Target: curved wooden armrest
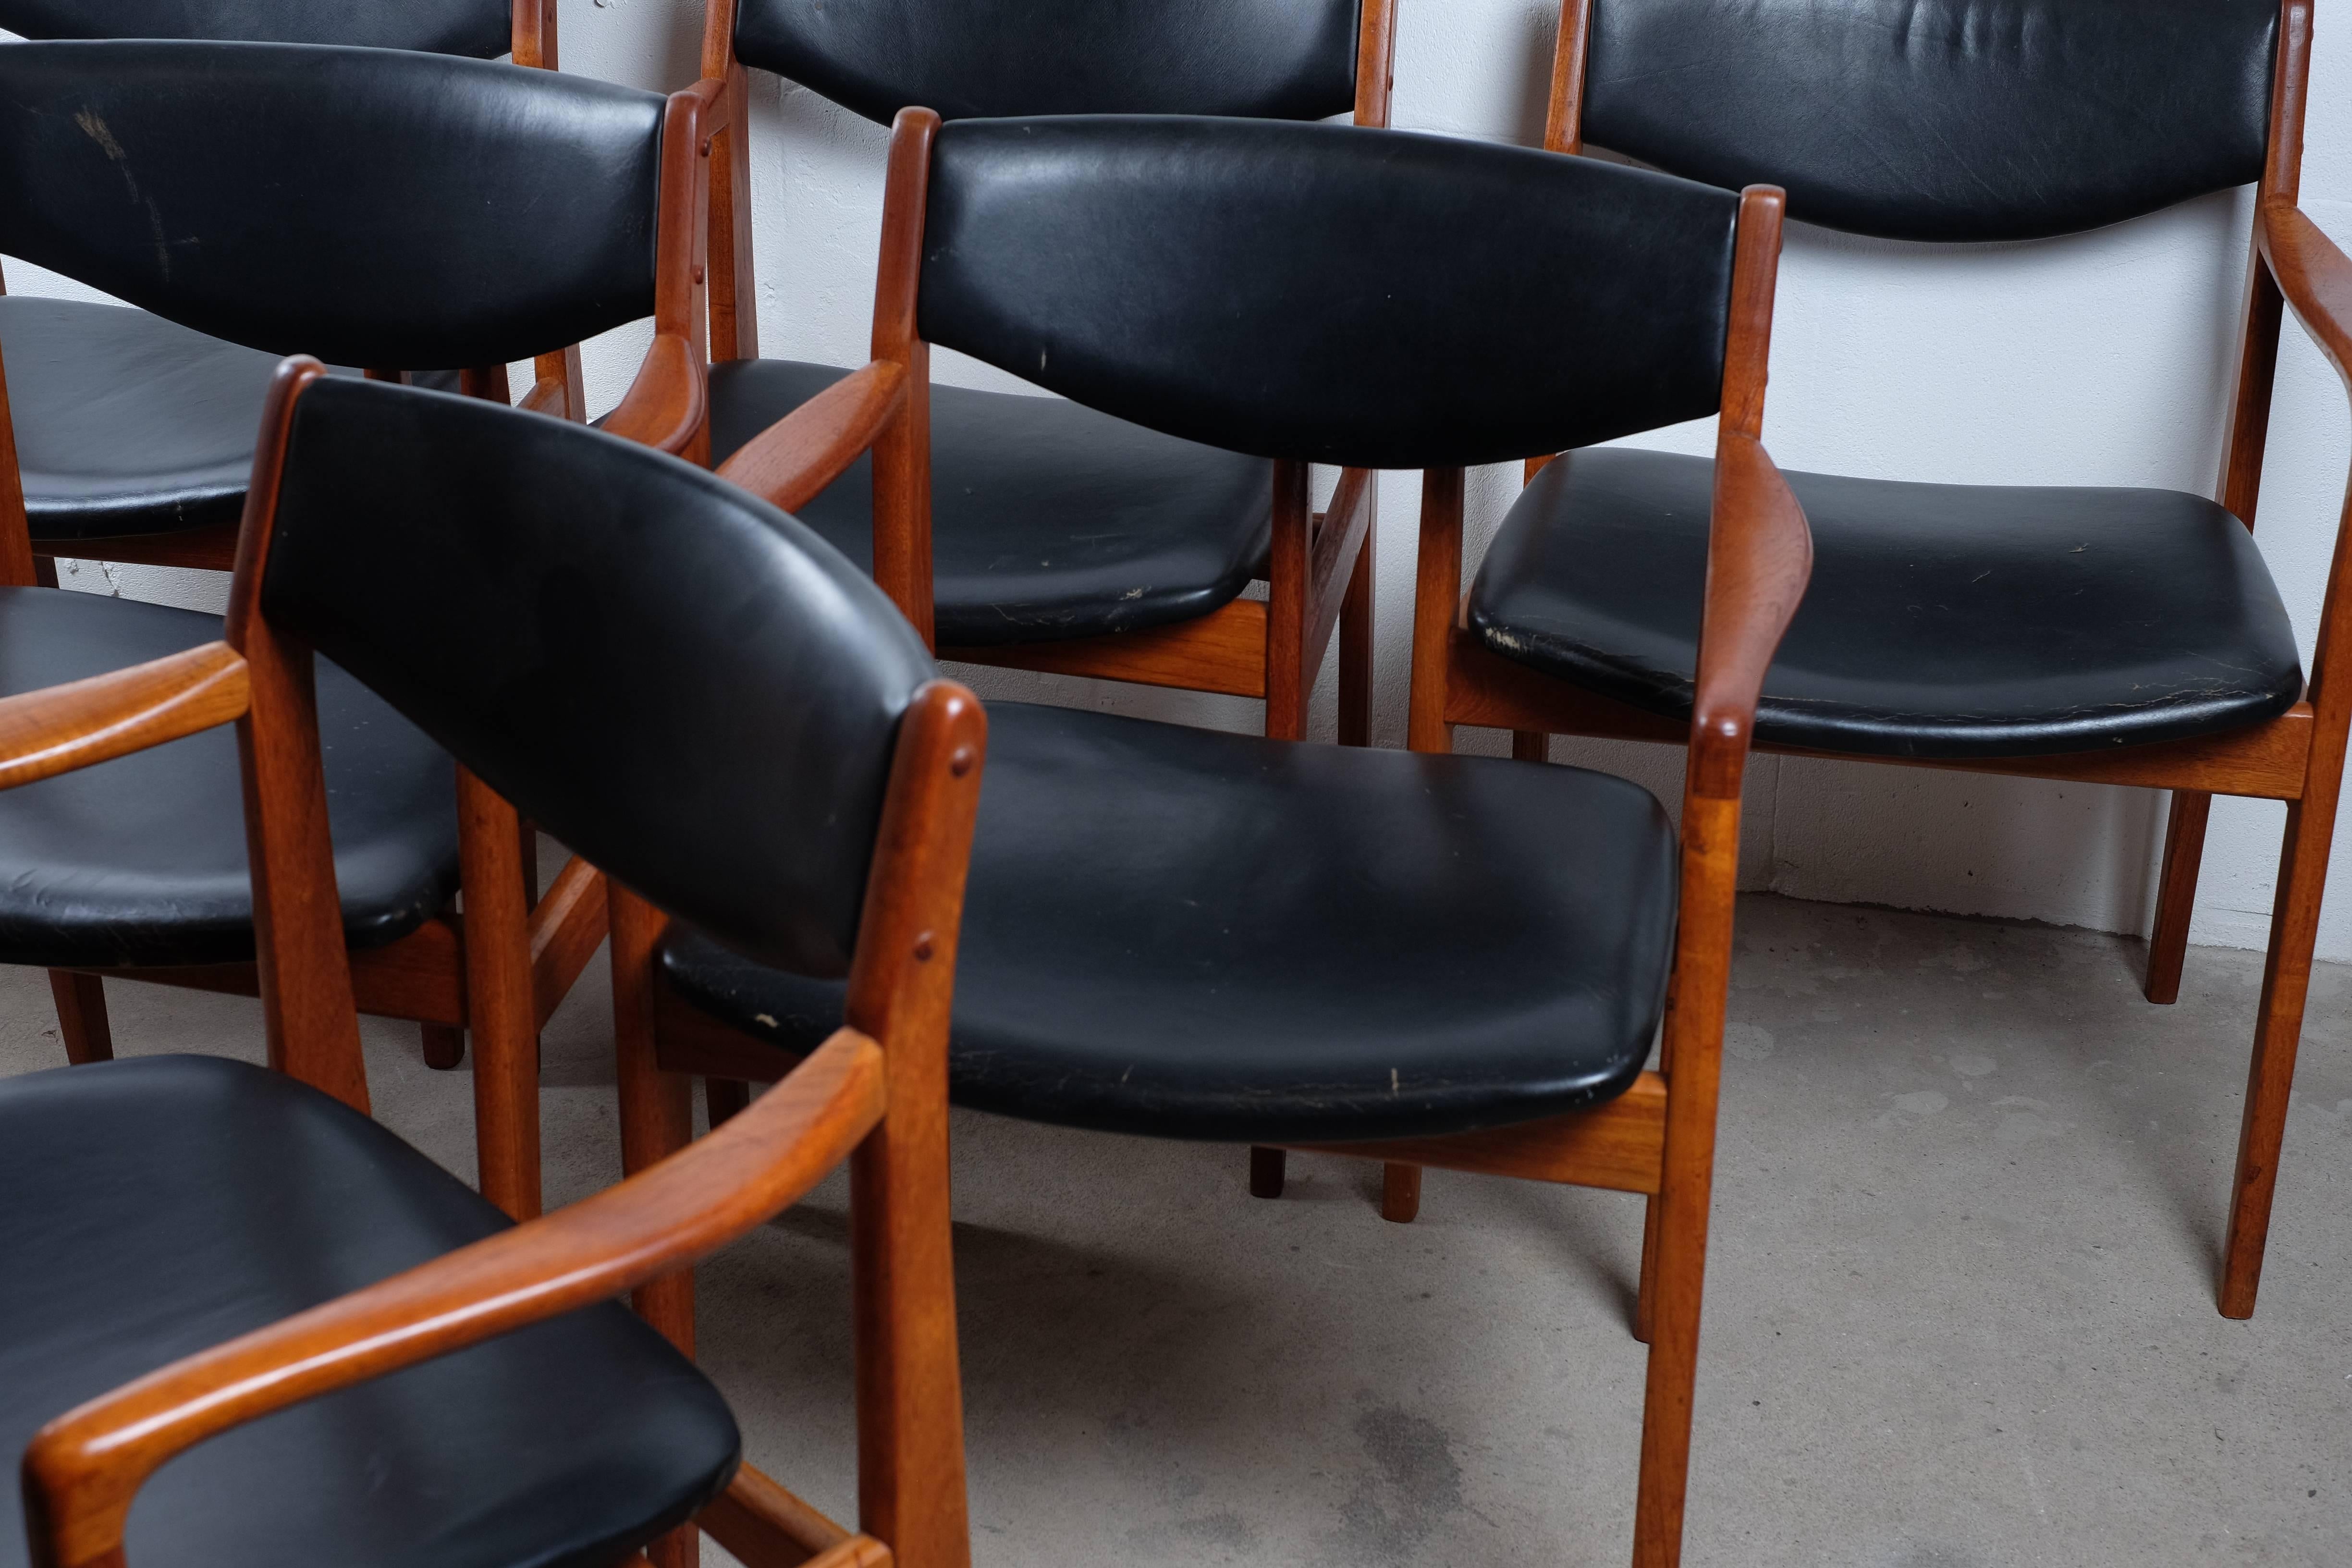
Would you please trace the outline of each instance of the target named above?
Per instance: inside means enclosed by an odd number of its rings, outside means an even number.
[[[841,1161],[881,1118],[885,1101],[882,1052],[870,1038],[845,1027],[772,1090],[718,1131],[632,1178],[576,1204],[161,1369],[49,1422],[28,1447],[22,1465],[26,1523],[36,1568],[121,1568],[123,1529],[136,1489],[163,1462],[205,1438],[283,1407],[611,1297],[699,1258],[792,1204]]]
[[[626,395],[602,424],[603,430],[675,455],[682,454],[704,421],[707,398],[705,372],[690,344],[681,336],[664,332],[655,338]]]
[[[0,700],[0,789],[9,788],[106,761],[236,720],[246,713],[250,697],[246,660],[224,642],[215,641],[152,661]]]
[[[1802,596],[1811,566],[1811,535],[1803,511],[1761,444],[1747,435],[1726,430],[1718,446],[1706,585],[1692,722],[1690,789],[1710,798],[1736,800],[1763,682],[1772,657]]]
[[[2284,299],[2339,374],[2352,389],[2352,261],[2295,204],[2284,198],[2263,203],[2257,229],[2263,253]]]
[[[893,361],[874,361],[808,401],[737,450],[718,470],[719,476],[761,497],[783,510],[793,511],[813,500],[874,443],[905,403],[906,367]]]

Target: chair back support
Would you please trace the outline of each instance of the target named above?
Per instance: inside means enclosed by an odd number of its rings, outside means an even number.
[[[810,88],[866,118],[887,125],[902,106],[928,106],[948,120],[998,115],[1147,113],[1251,116],[1307,120],[1347,112],[1354,102],[1360,0],[742,0],[733,39],[737,58]]]
[[[1453,467],[1541,455],[1715,413],[1720,400],[1738,197],[1690,181],[1540,151],[1363,128],[1234,120],[1073,118],[951,123],[939,131],[931,163],[918,319],[921,334],[1098,409],[1180,437],[1252,455],[1374,468]]]
[[[0,108],[12,130],[0,142],[0,247],[198,331],[273,353],[307,353],[334,362],[405,370],[503,363],[572,343],[652,312],[662,96],[579,78],[440,55],[288,44],[118,41],[29,43],[0,48]]]
[[[1725,188],[1768,182],[1786,187],[1793,217],[1885,238],[1955,241],[2017,240],[2087,230],[2258,178],[2264,164],[2279,0],[1592,0],[1582,132],[1591,142]]]
[[[0,0],[0,27],[32,39],[129,38],[240,40],[373,47],[492,58],[507,53],[511,40],[512,20],[509,0],[402,0],[375,4],[324,3],[320,0]]]
[[[793,519],[694,466],[575,424],[465,397],[343,378],[311,382],[297,404],[258,605],[264,621],[313,647],[372,688],[552,836],[642,895],[754,958],[814,974],[841,973],[853,948],[899,718],[933,669],[919,639],[865,574]]]

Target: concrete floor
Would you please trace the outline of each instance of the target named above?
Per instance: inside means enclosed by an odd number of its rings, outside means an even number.
[[[2316,981],[2260,1311],[2248,1324],[2214,1314],[2211,1280],[2260,965],[2252,953],[2195,950],[2180,1005],[2153,1009],[2136,992],[2138,944],[2091,933],[1752,899],[1741,910],[1685,1563],[1969,1568],[1997,1564],[2352,1564],[2352,969],[2326,969]],[[982,1564],[1622,1564],[1629,1551],[1643,1352],[1625,1332],[1641,1215],[1633,1198],[1432,1173],[1419,1224],[1381,1223],[1374,1167],[1294,1156],[1291,1196],[1269,1205],[1245,1196],[1240,1152],[1074,1133],[964,1116],[957,1124],[958,1235],[976,1560]],[[704,1269],[703,1360],[737,1405],[752,1460],[842,1518],[853,1512],[843,1184],[837,1181]],[[546,1037],[550,1201],[583,1194],[617,1173],[601,969]],[[467,1078],[423,1068],[411,1027],[371,1025],[370,1064],[382,1119],[461,1173],[472,1169]],[[114,985],[119,1047],[259,1056],[257,1012],[237,1000]],[[38,974],[0,972],[0,1073],[61,1060]]]

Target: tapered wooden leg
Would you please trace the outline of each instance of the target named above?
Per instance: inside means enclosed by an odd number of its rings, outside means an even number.
[[[1643,1237],[1633,1333],[1637,1342],[1650,1343],[1653,1339],[1655,1304],[1660,1205],[1654,1196],[1645,1201]]]
[[[53,969],[47,973],[61,1037],[69,1063],[79,1065],[112,1059],[113,1052],[101,977]]]
[[[1679,1190],[1670,1190],[1651,1200],[1656,1232],[1653,1288],[1643,1294],[1652,1308],[1633,1553],[1634,1568],[1675,1568],[1679,1561],[1687,1480],[1706,1242],[1707,1192]]]
[[[705,1091],[709,1126],[714,1131],[735,1114],[748,1108],[750,1101],[750,1085],[741,1080],[712,1077],[705,1079]]]
[[[427,1024],[421,1026],[423,1058],[427,1068],[438,1070],[453,1070],[463,1062],[465,1037],[463,1029],[452,1026]]]
[[[541,1209],[536,998],[530,946],[529,909],[518,858],[519,832],[515,809],[467,769],[459,768],[457,795],[465,913],[463,927],[481,1192],[517,1220],[535,1217]]]
[[[614,1010],[615,1063],[624,1175],[633,1175],[685,1147],[691,1140],[690,1079],[661,1069],[656,1053],[654,955],[667,920],[659,910],[607,877],[610,947]],[[640,1286],[632,1295],[633,1309],[690,1359],[695,1346],[694,1282],[691,1269],[683,1269]],[[655,1568],[695,1568],[699,1560],[699,1530],[689,1524],[667,1532],[646,1550]]]
[[[1549,760],[1549,735],[1541,731],[1514,731],[1512,740],[1512,757],[1520,761],[1544,762]]]
[[[1418,1215],[1421,1200],[1422,1167],[1412,1163],[1384,1163],[1381,1215],[1384,1219],[1398,1224],[1411,1223]]]
[[[2155,918],[2147,956],[2144,994],[2150,1003],[2168,1005],[2177,1002],[2211,802],[2210,794],[2176,789],[2171,796]]]
[[[1286,1174],[1286,1153],[1281,1149],[1253,1146],[1250,1150],[1249,1189],[1253,1196],[1264,1199],[1280,1198],[1284,1191]]]
[[[1339,625],[1339,703],[1336,737],[1341,745],[1370,746],[1373,652],[1372,593],[1376,530],[1367,532],[1342,601]]]
[[[2251,1317],[2254,1310],[2307,992],[2335,814],[2335,791],[2289,804],[2272,931],[2244,1106],[2219,1302],[2221,1314],[2236,1320]]]

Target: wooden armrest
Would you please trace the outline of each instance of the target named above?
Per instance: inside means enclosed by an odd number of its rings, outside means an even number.
[[[663,332],[654,340],[626,395],[601,425],[604,430],[677,456],[683,453],[705,418],[707,395],[704,371],[689,342],[681,336]]]
[[[1811,566],[1811,539],[1803,511],[1759,441],[1743,434],[1727,430],[1720,440],[1716,468],[1708,565],[1691,732],[1690,788],[1711,798],[1736,800],[1763,681],[1773,655],[1803,595]]]
[[[840,381],[746,443],[717,470],[719,477],[761,496],[783,510],[793,511],[813,500],[873,444],[904,404],[906,367],[891,361],[875,361]]]
[[[697,129],[706,140],[711,135],[728,129],[731,119],[731,99],[726,79],[706,77],[682,90],[700,100]]]
[[[2285,300],[2347,384],[2352,389],[2352,261],[2293,201],[2276,198],[2263,203],[2257,229],[2261,249]]]
[[[699,1258],[789,1205],[840,1163],[883,1115],[883,1054],[870,1038],[845,1027],[767,1095],[711,1134],[628,1180],[576,1204],[165,1367],[89,1402],[45,1426],[25,1453],[23,1471],[26,1526],[37,1568],[120,1568],[123,1528],[137,1488],[162,1463],[201,1440],[273,1411],[616,1295]]]
[[[247,710],[249,692],[246,660],[224,642],[215,641],[158,659],[49,688],[0,699],[0,789],[13,787],[112,759],[239,719]]]

